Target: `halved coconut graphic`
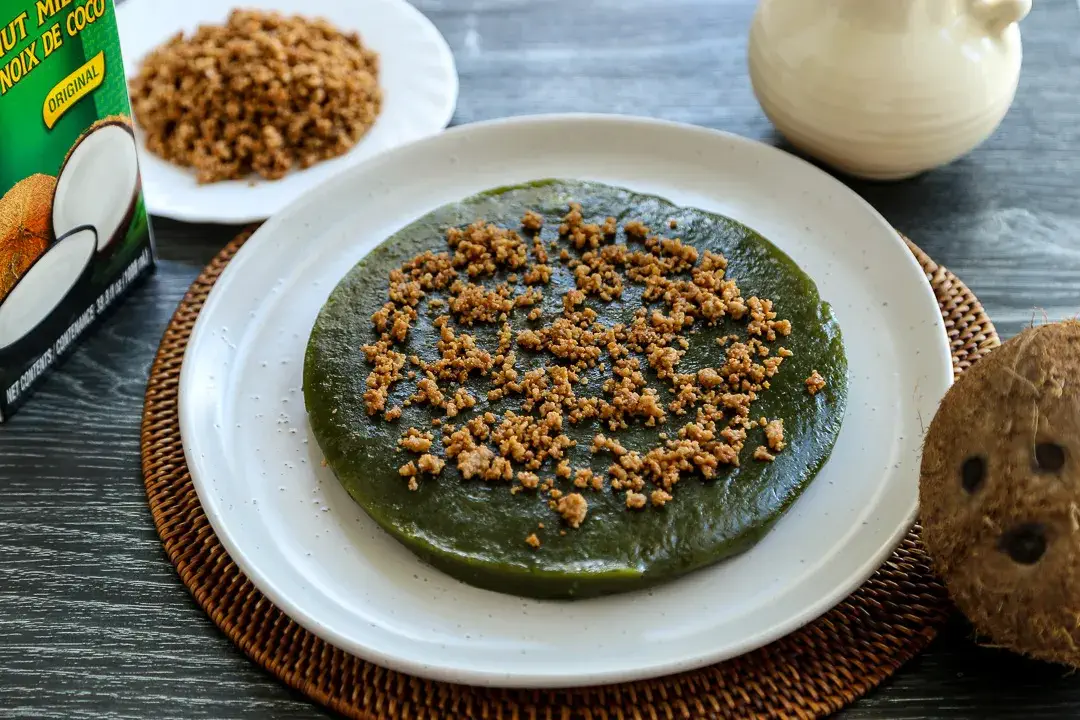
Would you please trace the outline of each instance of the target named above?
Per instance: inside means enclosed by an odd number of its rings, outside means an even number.
[[[93,260],[99,243],[97,233],[90,225],[74,228],[55,242],[30,268],[0,304],[0,352],[8,351],[44,323],[53,319],[64,320],[64,301],[90,280]]]
[[[15,184],[0,200],[0,302],[9,295],[19,281],[30,268],[45,252],[51,242],[50,219],[53,195],[56,184],[54,176],[35,174]]]
[[[97,121],[84,132],[69,151],[58,173],[52,209],[52,224],[57,238],[78,227],[90,224],[97,232],[98,252],[109,253],[117,249],[132,220],[140,188],[140,179],[134,133],[127,116],[110,116]]]

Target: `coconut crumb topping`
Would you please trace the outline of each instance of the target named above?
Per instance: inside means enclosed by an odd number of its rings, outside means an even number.
[[[369,416],[384,410],[390,387],[396,382],[402,379],[401,371],[405,363],[405,355],[391,350],[388,342],[383,339],[374,344],[366,345],[361,348],[368,363],[374,366],[366,381],[367,391],[363,394]]]
[[[644,241],[649,233],[649,229],[642,223],[636,220],[632,220],[624,224],[624,231],[628,239],[632,239],[640,241]]]
[[[765,435],[769,449],[774,452],[780,452],[786,445],[784,441],[784,428],[782,419],[777,419],[767,423],[765,427]]]
[[[411,452],[418,453],[424,453],[432,446],[433,435],[429,432],[422,432],[411,426],[399,440],[399,446]]]
[[[600,479],[592,474],[594,473],[587,467],[582,467],[573,478],[573,487],[579,488],[583,490],[586,488],[600,489],[595,484],[599,483]]]
[[[764,446],[760,445],[755,448],[752,458],[757,461],[770,462],[775,461],[775,456]]]
[[[445,461],[437,456],[430,454],[423,454],[417,462],[417,466],[420,471],[432,475],[439,475],[445,465]]]
[[[146,134],[146,148],[166,160],[195,169],[198,183],[243,178],[254,172],[267,179],[279,179],[293,169],[304,168],[348,152],[373,125],[382,107],[378,54],[365,47],[357,33],[344,33],[326,21],[251,9],[233,9],[223,24],[203,24],[187,36],[180,32],[148,54],[129,86],[134,115]]]
[[[478,221],[464,229],[449,228],[446,235],[448,244],[454,251],[453,264],[454,268],[463,269],[471,277],[476,277],[495,274],[496,269],[503,268],[514,270],[522,268],[527,262],[526,247],[520,236],[514,231]]]
[[[419,469],[413,461],[410,461],[399,468],[399,474],[403,477],[408,478],[408,489],[411,491],[416,491],[420,488],[416,478]]]
[[[402,406],[384,407],[408,360],[411,391],[403,406],[428,406],[444,417],[432,420],[440,436],[410,426],[398,440],[402,449],[422,455],[399,469],[414,490],[419,474],[439,475],[450,462],[462,480],[508,485],[510,493],[537,496],[573,530],[585,523],[590,505],[581,491],[618,493],[628,510],[660,509],[677,500],[676,485],[689,477],[714,478],[726,468],[738,467],[750,433],[764,436],[751,454],[755,461],[770,462],[785,448],[783,419],[755,418],[751,410],[793,353],[771,344],[795,331],[769,298],[743,296],[723,256],[656,233],[636,219],[620,224],[612,217],[589,223],[579,204],[571,204],[558,226],[551,250],[573,283],[546,317],[542,286],[550,285],[555,270],[550,263],[545,217],[529,210],[519,225],[528,242],[514,230],[482,221],[446,230],[447,253],[424,252],[391,272],[386,304],[370,318],[378,340],[362,348],[371,369],[364,398],[370,415],[381,412],[388,421],[402,417]],[[722,323],[739,324],[745,332],[716,338],[720,356],[710,367],[682,367],[696,332]],[[400,352],[394,348],[407,342],[425,299],[438,339],[425,358]],[[572,426],[596,427],[587,454],[610,458],[605,470],[571,466],[571,452],[578,444],[566,434]],[[631,451],[613,434],[635,427],[663,428],[656,446]],[[624,302],[640,293],[641,303],[616,324],[602,323],[594,304]],[[816,370],[805,382],[811,395],[825,386]],[[526,542],[536,550],[541,542],[534,532]]]
[[[458,280],[450,287],[451,297],[449,304],[450,310],[458,322],[471,327],[475,322],[493,323],[514,308],[515,303],[511,298],[512,291],[505,283],[498,286],[493,290],[485,290],[483,286],[464,282]]]
[[[578,528],[585,519],[588,511],[588,501],[579,493],[572,493],[564,495],[558,500],[556,509],[566,522],[573,528]]]
[[[807,389],[810,395],[815,395],[820,391],[826,387],[826,381],[815,368],[805,382]]]
[[[534,232],[538,231],[542,228],[544,221],[542,216],[532,210],[526,211],[521,221],[523,229]]]

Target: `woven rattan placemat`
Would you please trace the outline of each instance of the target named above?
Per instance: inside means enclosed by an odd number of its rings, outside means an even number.
[[[375,666],[331,646],[297,625],[269,602],[238,569],[215,536],[203,512],[185,464],[177,413],[178,384],[182,359],[193,325],[216,279],[251,232],[234,239],[200,275],[181,302],[164,335],[149,378],[142,429],[142,463],[149,504],[167,554],[198,604],[242,651],[285,684],[347,717],[362,719],[503,720],[581,720],[683,718],[817,718],[835,711],[868,692],[928,645],[952,610],[943,587],[931,572],[915,527],[892,557],[865,585],[815,622],[759,650],[704,669],[648,681],[592,688],[551,691],[491,690],[422,680]],[[976,297],[955,276],[910,244],[935,290],[951,341],[955,372],[960,373],[1000,341]]]

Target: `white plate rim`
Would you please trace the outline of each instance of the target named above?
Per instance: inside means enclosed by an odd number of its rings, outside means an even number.
[[[439,133],[449,125],[455,112],[460,93],[460,81],[455,57],[445,37],[433,22],[408,0],[362,0],[366,3],[381,4],[392,8],[415,22],[436,50],[439,61],[447,70],[444,103],[429,113],[431,121],[428,136]],[[140,174],[143,179],[141,186],[145,205],[149,214],[181,222],[211,224],[247,224],[268,220],[269,213],[217,212],[192,208],[189,202],[178,207],[146,191],[145,175],[147,163],[142,158],[151,156],[138,131],[136,137],[138,154],[140,159]],[[396,147],[391,145],[354,159],[348,156],[364,151],[361,147],[366,138],[362,138],[346,155],[333,159],[342,161],[342,166],[335,175]],[[149,0],[126,0],[115,7],[118,30],[124,16],[132,12],[131,8]],[[143,57],[131,58],[124,55],[125,80],[130,80],[137,72]],[[312,189],[331,182],[329,177],[321,181],[311,183],[290,202],[310,193]],[[253,0],[243,6],[247,8],[257,8],[266,3]],[[207,186],[206,191],[212,191],[213,186]],[[295,170],[295,175],[305,170]]]
[[[600,670],[583,678],[547,675],[502,677],[486,672],[412,662],[366,648],[356,648],[295,603],[254,566],[222,516],[213,497],[199,479],[199,463],[186,440],[193,435],[197,421],[184,401],[184,388],[192,383],[187,356],[209,330],[207,320],[233,278],[243,272],[248,260],[287,217],[316,202],[321,188],[342,182],[345,177],[367,173],[367,167],[395,152],[415,151],[457,135],[482,134],[486,129],[510,126],[526,127],[566,122],[636,124],[698,134],[736,144],[755,146],[759,152],[782,155],[789,161],[810,169],[820,181],[860,204],[888,233],[910,268],[922,278],[922,296],[914,300],[933,308],[936,318],[940,320],[940,310],[929,280],[895,228],[863,198],[814,164],[768,144],[725,131],[675,121],[612,113],[554,113],[506,117],[457,126],[437,135],[423,138],[368,158],[304,194],[265,222],[232,258],[205,301],[188,342],[180,375],[179,416],[184,449],[195,488],[210,524],[235,563],[267,597],[293,620],[325,641],[366,660],[391,669],[439,681],[504,688],[567,688],[639,680],[696,669],[749,652],[791,633],[820,617],[863,584],[891,555],[914,523],[918,508],[917,496],[903,512],[903,521],[857,569],[851,572],[847,580],[782,624],[744,639],[734,650],[721,655],[701,654],[672,661],[639,665],[633,670],[614,672]],[[939,383],[946,389],[953,381],[951,349],[943,323],[938,323],[940,342],[935,348]]]

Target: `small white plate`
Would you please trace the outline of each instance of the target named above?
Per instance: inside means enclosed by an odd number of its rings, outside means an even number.
[[[266,218],[336,173],[382,151],[442,131],[452,118],[458,95],[458,80],[453,56],[444,38],[429,20],[405,0],[253,0],[235,6],[326,18],[344,32],[358,31],[364,44],[380,55],[380,82],[384,94],[382,108],[375,124],[348,153],[273,181],[257,178],[198,185],[193,171],[168,162],[146,150],[144,133],[136,126],[145,199],[150,213],[189,222],[246,223]],[[219,0],[183,0],[175,3],[156,0],[127,0],[115,8],[127,78],[136,76],[144,56],[181,30],[190,35],[200,24],[223,23],[233,6]]]
[[[422,676],[472,684],[541,687],[583,685],[641,678],[694,668],[754,649],[816,618],[860,585],[893,550],[915,517],[921,432],[951,381],[950,352],[935,297],[920,267],[892,228],[859,197],[820,170],[775,148],[721,132],[651,120],[605,116],[555,116],[508,119],[460,127],[386,153],[346,172],[282,211],[259,229],[224,271],[199,316],[182,367],[179,406],[185,453],[201,501],[216,533],[241,569],[279,608],[326,641],[374,662]],[[820,475],[760,544],[742,556],[650,591],[572,602],[541,602],[475,589],[429,568],[377,527],[334,480],[309,432],[301,388],[303,354],[315,316],[340,277],[388,235],[438,206],[489,188],[546,177],[598,180],[660,195],[739,219],[775,242],[813,277],[841,323],[851,369],[849,407],[835,450]]]

